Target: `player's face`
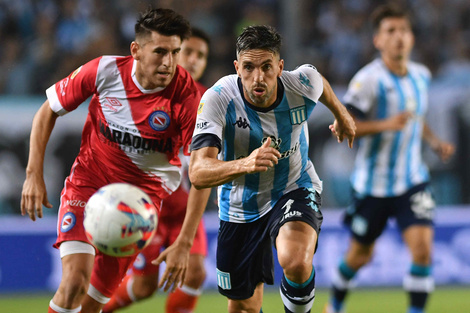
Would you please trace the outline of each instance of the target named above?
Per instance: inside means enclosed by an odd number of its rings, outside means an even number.
[[[149,36],[138,39],[131,44],[131,53],[135,60],[137,60],[136,75],[138,82],[146,89],[153,89],[159,87],[166,87],[171,81],[174,76],[179,59],[179,55],[181,48],[181,41],[180,37],[176,35],[170,36],[165,36],[153,31]]]
[[[196,37],[191,37],[187,40],[183,41],[181,48],[182,48],[180,57],[179,64],[188,71],[194,80],[198,81],[201,77],[206,67],[209,49],[208,45],[203,39]]]
[[[395,60],[408,59],[414,44],[414,37],[410,23],[407,18],[393,17],[382,19],[374,38],[374,44],[384,57]]]
[[[257,49],[242,52],[234,62],[235,67],[238,75],[241,79],[244,90],[244,95],[247,101],[256,106],[263,107],[268,107],[275,102],[277,94],[277,78],[281,76],[284,63],[285,62],[276,55],[269,51]]]

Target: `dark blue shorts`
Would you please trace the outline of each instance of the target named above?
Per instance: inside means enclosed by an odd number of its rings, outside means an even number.
[[[217,275],[219,292],[228,298],[238,300],[247,299],[253,296],[256,286],[261,282],[268,284],[274,284],[274,265],[272,248],[282,225],[290,221],[303,221],[311,226],[319,235],[323,218],[320,210],[321,202],[320,194],[311,189],[302,188],[291,192],[283,196],[276,204],[271,211],[261,218],[251,223],[236,223],[221,221],[218,234],[217,261]]]
[[[379,198],[370,196],[360,197],[356,194],[353,195],[353,203],[347,210],[344,219],[345,225],[350,229],[353,236],[356,240],[363,244],[372,244],[381,235],[387,224],[389,218],[394,217],[401,231],[412,225],[432,225],[435,205],[428,183],[424,183],[413,187],[404,194],[396,197],[387,197]]]

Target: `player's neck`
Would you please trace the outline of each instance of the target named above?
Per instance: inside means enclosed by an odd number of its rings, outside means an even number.
[[[405,76],[407,73],[407,69],[408,59],[403,57],[404,58],[392,58],[382,55],[382,59],[386,67],[394,74],[398,76]]]

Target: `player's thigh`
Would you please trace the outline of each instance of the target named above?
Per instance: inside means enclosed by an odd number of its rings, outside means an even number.
[[[86,279],[89,281],[93,269],[94,259],[94,255],[82,253],[72,254],[67,255],[62,258],[62,280],[66,279],[68,280],[72,279],[77,280]]]
[[[94,264],[95,252],[95,248],[91,245],[82,241],[67,241],[62,243],[59,248],[62,265],[62,280],[66,282],[74,282],[78,284],[83,284],[88,285],[90,279]]]
[[[432,226],[435,208],[435,204],[432,193],[427,183],[425,183],[413,187],[407,191],[404,195],[395,198],[393,203],[394,209],[394,214],[396,217],[398,225],[402,232],[406,231],[410,226],[419,225]]]
[[[360,196],[356,194],[353,194],[353,202],[346,212],[344,219],[344,224],[349,228],[354,239],[366,246],[372,244],[383,232],[387,224],[387,222],[392,213],[391,206],[394,203],[388,198],[378,198],[370,196]]]
[[[259,283],[256,288],[252,297],[247,299],[240,300],[234,299],[228,299],[228,313],[238,313],[242,312],[251,313],[259,313],[261,309],[262,305],[263,297],[264,283]]]

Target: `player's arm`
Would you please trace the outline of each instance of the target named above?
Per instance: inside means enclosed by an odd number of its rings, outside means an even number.
[[[438,154],[442,161],[446,161],[453,155],[455,151],[455,147],[453,144],[440,140],[431,129],[425,121],[423,129],[423,138],[426,143]]]
[[[333,114],[335,118],[334,124],[330,125],[330,130],[337,136],[338,142],[342,142],[345,136],[347,138],[349,147],[352,148],[355,135],[356,131],[356,127],[353,119],[347,110],[342,104],[337,97],[331,87],[328,81],[322,76],[323,84],[323,92],[319,99]]]
[[[47,193],[44,181],[43,170],[46,147],[58,116],[50,107],[49,100],[46,100],[35,115],[33,120],[30,138],[30,145],[28,161],[26,172],[26,178],[23,186],[21,202],[21,211],[22,215],[28,214],[31,220],[36,221],[36,215],[42,219],[42,204],[48,208],[53,208],[47,198]]]
[[[361,115],[352,113],[352,115],[356,125],[356,137],[360,137],[370,135],[374,135],[382,132],[389,131],[399,131],[403,129],[408,121],[412,116],[409,112],[405,111],[385,119],[367,120],[356,117],[356,115]],[[355,109],[349,109],[353,111]]]
[[[271,146],[271,138],[268,138],[260,147],[256,149],[247,157],[231,161],[222,161],[217,159],[218,148],[214,147],[205,147],[192,151],[189,170],[189,175],[191,182],[197,189],[214,187],[231,181],[243,175],[248,174],[267,171],[269,167],[273,167],[277,164],[280,157],[280,152]]]

